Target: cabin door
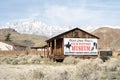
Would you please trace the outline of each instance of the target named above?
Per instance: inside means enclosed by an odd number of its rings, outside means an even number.
[[[57,42],[56,48],[57,52],[56,50],[57,54],[58,55],[62,55],[63,51],[62,52],[63,47],[62,49],[63,39],[59,39],[55,41]]]

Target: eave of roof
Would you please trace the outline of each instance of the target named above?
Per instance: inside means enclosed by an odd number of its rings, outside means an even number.
[[[78,28],[74,28],[74,29],[64,32],[53,37],[45,41],[47,42],[55,38],[65,34],[75,30],[79,30],[88,34],[98,39],[100,38],[96,36],[83,30]]]
[[[48,46],[46,45],[43,46],[35,47],[34,46],[30,48],[33,49],[37,49],[46,48]]]

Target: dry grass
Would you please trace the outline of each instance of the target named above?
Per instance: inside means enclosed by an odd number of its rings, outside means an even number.
[[[18,65],[25,64],[39,64],[50,63],[50,60],[47,58],[42,58],[38,55],[22,55],[18,56],[0,56],[0,64],[10,64],[15,65],[20,64]]]
[[[28,55],[30,56],[19,56],[19,58],[17,57],[11,57],[11,61],[14,58],[19,61],[23,60],[23,64],[25,60],[26,62],[27,60],[27,65],[25,62],[26,65],[15,65],[1,64],[0,67],[0,80],[119,80],[120,78],[120,57],[111,58],[106,62],[102,62],[102,60],[98,58],[96,59],[83,60],[81,59],[77,60],[80,61],[74,64],[74,63],[63,64],[65,63],[52,63],[51,61],[51,64],[47,63],[43,63],[46,59],[41,62],[42,59],[38,56],[32,56]],[[71,61],[69,56],[68,62]],[[30,62],[29,64],[28,62],[29,60]],[[3,60],[4,62],[4,59],[0,59]],[[72,60],[74,59],[72,58],[71,58]],[[10,56],[9,59],[10,61]],[[5,59],[7,62],[6,58]]]

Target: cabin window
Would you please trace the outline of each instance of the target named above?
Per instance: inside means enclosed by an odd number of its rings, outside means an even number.
[[[61,48],[62,46],[62,39],[58,39],[57,42],[57,48]]]

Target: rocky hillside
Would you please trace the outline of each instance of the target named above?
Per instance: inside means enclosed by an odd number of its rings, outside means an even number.
[[[92,32],[92,34],[93,34],[99,37],[100,38],[99,41],[99,48],[109,49],[116,50],[120,50],[119,46],[120,48],[120,29],[115,29],[106,27],[102,27],[100,28],[99,28]]]
[[[46,44],[45,41],[46,40],[49,38],[43,36],[30,34],[21,34],[14,30],[15,29],[7,28],[3,28],[5,29],[0,29],[0,40],[5,40],[5,36],[9,33],[11,34],[10,37],[12,41],[26,46],[42,46]]]

